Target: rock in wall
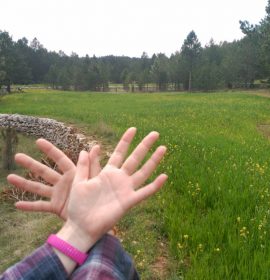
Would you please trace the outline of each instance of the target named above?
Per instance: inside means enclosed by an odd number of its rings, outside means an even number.
[[[78,155],[81,150],[89,150],[97,142],[93,141],[89,142],[86,137],[82,134],[76,133],[75,129],[55,120],[47,118],[42,118],[24,115],[14,114],[0,114],[0,128],[13,127],[16,131],[24,134],[33,136],[37,138],[43,138],[51,142],[59,148],[68,154],[71,159],[75,162],[77,161]]]

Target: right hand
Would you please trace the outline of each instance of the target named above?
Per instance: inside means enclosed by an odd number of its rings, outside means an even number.
[[[86,250],[90,248],[89,246],[97,241],[104,234],[115,225],[128,210],[157,192],[163,186],[168,176],[164,174],[159,175],[154,181],[143,187],[141,187],[155,170],[166,152],[166,147],[162,146],[158,147],[144,164],[140,166],[146,155],[159,136],[158,132],[152,132],[147,135],[129,156],[125,159],[127,153],[131,142],[134,137],[136,132],[136,128],[130,128],[125,132],[106,165],[97,176],[90,177],[90,162],[86,152],[82,151],[79,156],[74,179],[70,194],[67,212],[67,221],[59,235],[66,238],[76,233],[77,237],[72,241],[76,243],[76,247]]]

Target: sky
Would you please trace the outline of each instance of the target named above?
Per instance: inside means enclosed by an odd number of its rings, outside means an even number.
[[[123,55],[134,57],[140,57],[144,51],[150,56],[156,53],[164,53],[169,56],[173,53],[180,50],[185,39],[190,31],[194,30],[203,47],[212,37],[216,43],[223,41],[229,42],[244,37],[239,27],[239,20],[247,20],[254,25],[264,18],[267,0],[75,0],[2,0],[0,7],[0,30],[8,32],[15,41],[25,36],[30,42],[35,36],[48,50],[55,51],[63,50],[69,56],[73,51],[80,56],[90,55],[88,56]]]

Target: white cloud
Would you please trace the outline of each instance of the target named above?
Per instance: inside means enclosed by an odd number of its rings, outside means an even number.
[[[242,34],[239,27],[239,20],[248,20],[253,23],[257,23],[264,17],[267,0],[206,0],[202,1],[196,0],[168,0],[164,1],[156,0],[138,0],[134,1],[126,0],[64,0],[49,0],[45,1],[37,0],[10,0],[1,2],[0,29],[8,31],[15,40],[24,36],[31,40],[36,36],[48,50],[62,50],[69,54],[74,51],[81,55],[89,54],[104,55],[112,54],[117,55],[140,56],[144,50],[151,55],[158,52],[163,52],[169,55],[179,49],[187,35],[191,30],[195,31],[204,46],[212,37],[216,42],[223,41],[230,41],[241,38]]]

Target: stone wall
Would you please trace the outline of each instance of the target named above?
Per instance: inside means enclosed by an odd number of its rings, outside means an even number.
[[[5,128],[10,127],[15,128],[17,132],[32,136],[36,138],[42,138],[46,139],[68,154],[72,159],[74,161],[76,161],[79,153],[82,149],[89,150],[97,142],[93,141],[89,141],[83,134],[78,134],[74,128],[67,126],[63,123],[47,118],[41,118],[23,115],[15,114],[0,114],[0,128]]]

